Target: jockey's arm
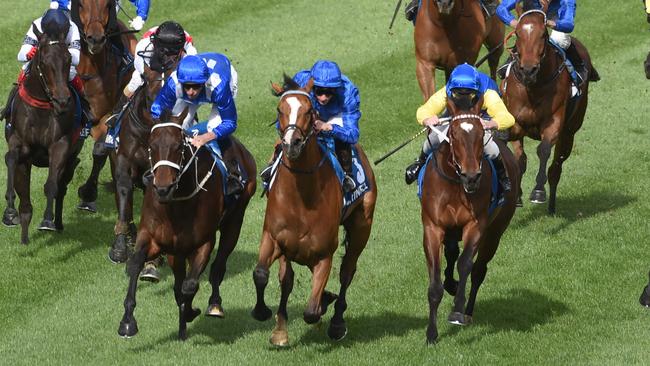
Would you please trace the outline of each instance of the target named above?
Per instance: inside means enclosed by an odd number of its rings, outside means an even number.
[[[419,107],[416,113],[416,118],[419,124],[424,125],[424,122],[427,118],[438,115],[444,111],[447,102],[446,87],[443,87],[431,96],[423,105]]]
[[[509,26],[515,18],[511,13],[511,12],[515,7],[518,1],[519,0],[502,0],[496,9],[496,13],[503,23]]]
[[[570,33],[573,31],[574,27],[575,12],[576,8],[575,0],[561,0],[561,4],[557,16],[559,16],[555,20],[555,25],[554,30],[565,33]]]
[[[228,136],[236,130],[237,126],[237,113],[235,103],[229,85],[221,85],[213,91],[211,101],[212,99],[212,112],[210,115],[207,126],[208,130],[214,133],[217,139],[220,139]]]
[[[165,110],[172,110],[176,102],[176,84],[173,78],[169,77],[157,96],[151,107],[151,114],[153,119],[159,119],[162,114]]]
[[[514,126],[515,120],[511,113],[508,111],[505,105],[500,97],[496,91],[489,89],[484,93],[483,106],[487,111],[493,121],[496,122],[498,130],[504,130]]]
[[[136,8],[136,15],[140,17],[143,21],[147,21],[150,5],[150,0],[129,0]]]
[[[71,56],[71,66],[77,66],[80,61],[80,56],[81,44],[80,33],[76,24],[70,21],[70,27],[68,33],[66,37],[66,42],[68,45],[68,50]]]
[[[360,100],[358,90],[354,85],[345,91],[345,100],[343,104],[343,109],[341,113],[326,122],[332,126],[332,131],[323,131],[324,135],[331,134],[335,139],[352,145],[358,143],[359,133],[358,123],[361,116],[360,108]]]
[[[32,28],[32,24],[30,24],[28,31],[27,31],[21,47],[17,56],[17,60],[20,62],[29,62],[27,55],[31,50],[31,49],[38,46],[38,41],[36,36]],[[40,24],[40,18],[33,22],[33,24]]]

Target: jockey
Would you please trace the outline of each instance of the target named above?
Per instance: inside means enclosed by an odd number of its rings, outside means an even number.
[[[650,0],[644,0],[646,15],[647,13],[647,22],[650,23]]]
[[[585,71],[585,65],[575,46],[572,42],[572,38],[569,34],[574,30],[574,26],[576,6],[575,0],[549,0],[548,9],[546,15],[547,19],[547,26],[552,29],[550,36],[550,40],[565,50],[567,57],[580,77],[575,81],[579,84],[574,86],[573,94],[576,95],[579,86],[586,78]],[[510,13],[521,0],[503,0],[497,8],[496,12],[502,22],[514,28],[518,25],[518,20]],[[502,67],[499,71],[499,76],[503,79],[505,76],[506,68]],[[507,60],[506,64],[510,63]]]
[[[413,0],[405,6],[405,16],[408,21],[415,23],[416,16],[420,5],[421,0]],[[489,16],[493,16],[498,4],[498,0],[479,0],[481,4]]]
[[[243,184],[236,164],[228,164],[233,161],[225,156],[231,152],[229,140],[229,136],[234,132],[237,126],[237,113],[235,103],[235,99],[237,92],[237,74],[229,59],[224,55],[216,53],[201,53],[203,54],[185,56],[180,62],[176,70],[167,80],[151,107],[151,114],[154,119],[159,120],[164,111],[170,111],[174,115],[179,116],[186,108],[190,108],[183,123],[184,130],[192,127],[194,117],[200,105],[205,104],[211,104],[212,108],[208,120],[198,124],[192,129],[207,132],[196,135],[191,139],[191,144],[198,148],[206,144],[210,145],[220,151],[220,157],[226,164],[228,171],[226,191],[226,195],[242,193],[243,189]]]
[[[150,6],[150,0],[129,0],[136,8],[136,17],[129,21],[129,25],[135,30],[140,31],[143,27],[146,20],[147,20]],[[58,9],[58,8],[71,10],[70,0],[52,0],[50,4],[50,9]],[[115,3],[116,12],[118,12],[121,7],[120,0],[116,0]]]
[[[124,89],[120,99],[113,109],[112,116],[108,119],[107,124],[110,128],[105,143],[105,148],[115,148],[114,140],[119,130],[114,128],[118,122],[122,112],[137,89],[144,84],[142,77],[145,69],[145,65],[158,72],[163,73],[178,61],[178,59],[187,55],[196,55],[197,51],[192,42],[192,37],[185,31],[181,25],[173,21],[165,21],[159,26],[149,29],[138,43],[135,49],[134,69],[130,81]]]
[[[48,9],[42,17],[35,20],[32,24],[40,31],[49,35],[66,34],[65,40],[71,57],[71,65],[68,79],[71,85],[76,91],[80,97],[82,108],[87,119],[91,120],[89,105],[84,96],[83,82],[77,74],[76,67],[79,63],[81,45],[79,32],[77,27],[74,23],[70,21],[66,13],[62,10]],[[30,25],[18,54],[17,58],[19,62],[23,62],[23,66],[16,83],[11,91],[4,111],[0,117],[8,119],[11,112],[10,108],[18,88],[18,85],[24,81],[29,72],[31,60],[36,53],[38,48],[38,40],[36,35],[33,30],[32,25]]]
[[[484,137],[484,154],[493,161],[500,183],[504,191],[511,191],[511,183],[500,155],[499,149],[491,134],[487,130],[492,129],[505,130],[514,125],[515,119],[508,111],[500,97],[496,83],[487,75],[479,71],[471,65],[465,63],[456,67],[452,72],[446,85],[433,95],[425,104],[418,108],[416,116],[419,123],[432,129],[437,129],[443,136],[447,133],[448,125],[442,126],[438,117],[445,109],[448,97],[454,99],[454,95],[460,95],[475,94],[475,101],[483,97],[482,113],[486,113],[491,118],[485,119],[481,118],[481,122],[486,130]],[[406,184],[410,184],[417,179],[419,171],[425,162],[429,154],[435,151],[441,142],[439,134],[432,131],[429,135],[423,146],[420,156],[414,163],[407,167],[405,175]]]
[[[310,93],[312,105],[318,113],[319,119],[314,122],[314,127],[320,136],[330,137],[334,139],[336,155],[345,173],[343,188],[345,192],[351,192],[355,187],[354,181],[351,177],[352,171],[352,161],[351,146],[357,143],[359,136],[358,124],[361,114],[359,109],[360,101],[358,90],[348,77],[342,74],[338,66],[335,62],[324,60],[318,60],[310,70],[303,70],[297,73],[293,78],[302,88],[313,78],[313,87]],[[271,166],[280,149],[276,148],[275,155],[270,164],[260,174],[262,181],[268,185],[271,178]]]

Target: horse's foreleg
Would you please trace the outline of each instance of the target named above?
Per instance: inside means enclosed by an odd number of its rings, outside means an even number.
[[[26,161],[17,163],[14,178],[14,188],[20,200],[19,207],[19,211],[21,230],[21,244],[28,244],[29,240],[28,235],[28,229],[32,218],[33,210],[30,193],[31,167],[31,161],[27,160]]]
[[[84,184],[78,190],[78,195],[81,201],[77,207],[79,209],[92,212],[96,212],[97,208],[96,206],[98,179],[100,173],[106,162],[108,156],[97,154],[93,151],[92,158],[93,156],[93,164],[91,173]],[[95,147],[102,143],[103,140],[99,140],[95,142]],[[96,150],[96,148],[92,149]]]
[[[431,344],[435,343],[438,337],[437,322],[437,310],[444,294],[440,273],[440,265],[441,247],[445,234],[443,230],[435,225],[427,218],[423,214],[423,244],[425,256],[427,263],[429,278],[428,296],[429,308],[429,322],[426,333],[428,343]]]
[[[450,295],[454,296],[457,292],[458,282],[454,278],[454,271],[456,263],[460,253],[458,241],[451,238],[449,234],[446,234],[444,241],[444,253],[446,262],[446,266],[444,272],[445,278],[443,284],[445,289]]]
[[[190,257],[190,269],[189,274],[185,277],[185,269],[178,268],[185,265],[185,261],[178,258],[174,261],[175,286],[174,286],[177,303],[179,307],[179,330],[178,335],[180,340],[187,340],[187,323],[192,321],[200,314],[200,310],[192,307],[192,303],[199,287],[199,277],[207,265],[212,250],[214,246],[214,240],[201,245]],[[179,291],[179,284],[180,286],[180,294]]]
[[[516,160],[518,164],[520,173],[519,178],[519,194],[517,198],[517,206],[521,207],[523,204],[521,197],[522,191],[521,187],[521,183],[523,180],[523,176],[527,168],[527,156],[524,150],[524,145],[523,138],[512,141],[511,144],[513,148],[513,152]]]
[[[539,169],[536,178],[536,183],[535,187],[531,193],[529,198],[532,203],[544,203],[546,200],[546,196],[545,185],[548,178],[546,172],[548,161],[551,153],[552,145],[551,141],[548,139],[543,137],[541,142],[537,148],[537,153],[539,160]]]
[[[15,203],[16,193],[14,187],[15,172],[19,156],[17,147],[12,147],[10,142],[9,148],[5,156],[5,161],[7,169],[7,178],[6,193],[5,197],[7,205],[4,211],[2,221],[5,226],[17,226],[20,222],[18,212],[15,208]]]
[[[138,241],[135,253],[129,259],[126,270],[129,277],[129,283],[126,297],[124,303],[125,312],[118,328],[118,334],[123,337],[130,337],[135,335],[138,331],[137,323],[134,314],[134,310],[136,306],[136,292],[139,273],[141,272],[149,250],[150,240],[148,233],[141,231],[138,236]]]
[[[554,215],[556,210],[556,201],[557,189],[560,179],[564,162],[568,159],[572,151],[574,140],[574,136],[567,131],[567,134],[561,137],[555,147],[553,161],[548,171],[549,179],[549,193],[548,212],[550,215]]]
[[[451,324],[464,325],[467,323],[464,314],[466,298],[466,284],[473,267],[473,257],[477,250],[477,246],[480,238],[480,232],[478,227],[478,223],[471,223],[466,225],[463,231],[463,239],[464,247],[457,263],[457,267],[459,275],[458,288],[454,300],[452,311],[449,315],[448,320]]]
[[[276,325],[272,333],[270,341],[274,346],[284,346],[288,345],[288,330],[287,326],[288,320],[287,304],[289,296],[292,291],[294,282],[294,272],[291,266],[291,262],[284,256],[280,256],[280,260],[279,278],[281,290],[281,295],[280,302],[276,316]]]
[[[435,92],[435,65],[431,62],[424,60],[418,58],[416,66],[416,75],[424,100],[427,101]]]
[[[80,162],[80,160],[75,154],[74,156],[70,156],[66,163],[59,185],[58,190],[55,206],[55,226],[56,230],[60,231],[64,228],[62,216],[63,214],[63,204],[66,193],[67,195],[67,190],[68,186],[74,175],[74,171]]]
[[[265,304],[264,293],[269,280],[269,269],[271,265],[281,254],[278,247],[271,238],[269,233],[265,230],[262,235],[262,239],[260,247],[258,263],[253,273],[253,279],[255,284],[257,297],[256,304],[251,314],[256,320],[263,321],[268,320],[272,315],[271,309]]]
[[[479,289],[486,276],[488,262],[492,259],[498,247],[501,236],[507,225],[503,227],[490,227],[490,232],[485,233],[485,236],[482,240],[482,245],[480,249],[476,260],[472,267],[471,276],[471,286],[466,308],[465,311],[465,319],[467,323],[471,323],[476,297]]]
[[[306,323],[311,324],[317,323],[320,320],[322,311],[321,304],[322,296],[330,274],[332,263],[332,257],[326,257],[317,262],[318,263],[311,268],[312,274],[312,288],[309,300],[306,308],[303,314],[303,318]]]
[[[65,140],[59,140],[51,145],[48,152],[49,154],[49,166],[47,179],[44,188],[44,193],[46,197],[46,208],[44,213],[43,220],[39,226],[39,230],[43,230],[52,231],[56,230],[54,219],[54,202],[59,193],[60,185],[63,175],[66,163],[66,161],[69,157],[70,142]]]
[[[130,235],[129,229],[129,225],[133,220],[132,210],[133,202],[133,182],[128,168],[129,164],[126,157],[118,155],[116,159],[115,177],[116,191],[115,196],[118,212],[118,220],[114,229],[115,239],[109,251],[109,256],[110,260],[116,263],[121,263],[127,260],[128,256],[128,243],[127,236]]]

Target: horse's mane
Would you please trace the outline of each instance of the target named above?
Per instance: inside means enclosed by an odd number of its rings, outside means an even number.
[[[542,10],[543,8],[539,1],[540,0],[523,0],[523,11],[525,12],[531,10]]]
[[[297,90],[301,89],[301,86],[294,80],[288,75],[285,72],[283,75],[283,81],[282,90],[283,91],[279,92],[272,90],[273,95],[275,96],[279,96],[283,94],[285,92],[291,90]]]

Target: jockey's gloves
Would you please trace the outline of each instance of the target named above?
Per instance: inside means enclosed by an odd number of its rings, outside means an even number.
[[[50,9],[58,9],[59,5],[57,1],[51,1],[50,5]]]
[[[144,20],[139,16],[136,16],[134,19],[129,22],[130,26],[135,30],[139,31],[143,28],[144,24]]]

